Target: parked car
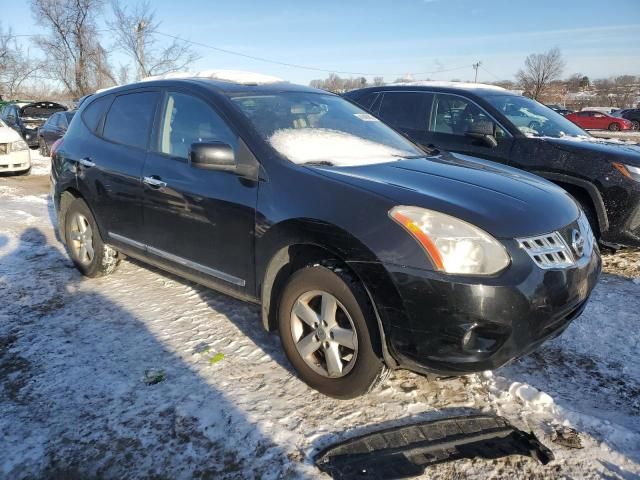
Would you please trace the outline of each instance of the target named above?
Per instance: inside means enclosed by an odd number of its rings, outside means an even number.
[[[619,114],[620,117],[630,121],[632,130],[640,130],[640,107],[635,109],[628,109],[622,110]]]
[[[567,115],[565,117],[577,125],[585,129],[618,131],[631,129],[632,125],[630,121],[622,118],[617,117],[607,113],[595,111],[584,110],[579,112],[575,112]]]
[[[341,97],[318,90],[245,74],[206,72],[197,77],[158,79],[111,89],[95,95],[80,107],[63,139],[52,149],[52,189],[60,234],[75,265],[85,276],[94,277],[114,272],[122,253],[244,300],[261,305],[263,328],[279,331],[286,356],[306,383],[328,395],[346,399],[367,392],[391,368],[404,368],[441,375],[454,375],[496,368],[561,333],[583,310],[598,277],[602,263],[588,223],[574,199],[552,183],[521,171],[475,158],[448,154],[429,156],[376,118]]]
[[[574,110],[568,109],[558,105],[554,104],[548,104],[547,107],[564,116],[565,115],[569,114],[574,112]]]
[[[23,173],[28,173],[31,167],[31,160],[29,148],[20,135],[7,125],[0,118],[0,173],[10,172]]]
[[[616,248],[620,245],[640,246],[640,147],[627,144],[615,144],[593,137],[570,121],[535,101],[500,88],[488,85],[451,83],[447,87],[430,85],[429,81],[421,84],[367,88],[347,93],[345,97],[359,104],[394,128],[425,148],[435,148],[479,157],[525,170],[548,179],[568,191],[580,202],[596,234],[603,244]],[[517,111],[529,112],[547,120],[534,123],[515,122]]]
[[[57,103],[44,101],[24,104],[16,103],[6,105],[0,113],[0,117],[4,120],[6,124],[15,129],[22,137],[30,147],[38,147],[38,142],[37,131],[53,113],[68,110],[65,106]]]
[[[74,111],[64,111],[55,113],[47,119],[43,126],[38,129],[37,137],[40,154],[44,156],[48,156],[52,145],[65,134],[69,124],[75,113]]]

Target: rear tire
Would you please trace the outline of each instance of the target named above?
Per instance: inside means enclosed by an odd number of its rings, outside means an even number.
[[[620,130],[620,126],[619,124],[614,122],[615,123],[611,123],[608,128],[611,131],[618,131]]]
[[[632,120],[632,127],[631,125],[632,130],[636,131],[640,130],[640,120]]]
[[[80,198],[76,198],[71,203],[63,216],[64,220],[65,244],[66,249],[74,264],[83,275],[93,278],[110,274],[117,268],[119,261],[118,252],[103,242],[93,215],[85,201]]]
[[[387,368],[374,350],[373,344],[377,339],[377,329],[367,294],[360,284],[343,271],[320,265],[314,265],[299,270],[292,275],[281,296],[278,319],[281,340],[285,354],[304,382],[325,395],[341,399],[353,398],[366,393],[375,387],[385,376]],[[302,351],[309,351],[304,357]]]

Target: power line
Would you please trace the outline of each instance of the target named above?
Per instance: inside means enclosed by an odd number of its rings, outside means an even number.
[[[491,72],[487,70],[484,66],[481,66],[482,70],[483,70],[487,73],[493,77],[498,81],[503,80]]]
[[[370,76],[399,75],[397,76],[405,75],[407,72],[399,73],[378,73],[346,71],[321,68],[269,59],[264,57],[255,56],[210,45],[199,42],[193,41],[174,35],[162,32],[154,32],[160,35],[197,46],[217,51],[228,54],[242,57],[254,60],[288,67],[320,72],[327,73],[346,74],[351,75]],[[434,71],[414,73],[414,75],[426,75],[458,70],[468,68],[468,64],[464,66],[447,69],[442,69]]]
[[[186,39],[169,33],[156,31],[156,34],[196,46],[228,54],[266,63],[312,71],[350,75],[367,76],[402,76],[407,74],[407,72],[397,73],[388,72],[380,73],[348,71],[322,68],[275,60],[264,57],[247,54],[199,42]],[[425,72],[420,72],[412,73],[412,75],[419,76],[435,74],[461,70],[469,68],[469,65],[462,66]],[[13,37],[38,37],[43,36],[40,34],[18,34]],[[99,30],[98,32],[111,31],[109,30]]]

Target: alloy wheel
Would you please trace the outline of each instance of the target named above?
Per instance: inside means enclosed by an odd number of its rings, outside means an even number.
[[[94,257],[93,234],[91,226],[87,218],[80,213],[75,213],[71,220],[70,231],[71,248],[72,248],[77,260],[83,265],[87,265],[91,263]]]
[[[291,331],[296,348],[298,352],[308,366],[317,373],[327,378],[339,378],[348,374],[356,363],[358,351],[357,335],[353,320],[343,305],[331,293],[316,290],[303,293],[294,303],[291,314]]]

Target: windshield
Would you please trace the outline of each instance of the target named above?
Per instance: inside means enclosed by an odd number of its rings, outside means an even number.
[[[566,136],[576,137],[589,136],[589,134],[561,115],[536,101],[523,96],[511,95],[489,95],[484,98],[495,108],[501,112],[525,135],[531,137],[553,137],[558,138]]]
[[[280,92],[273,94],[235,96],[231,98],[260,134],[282,156],[295,163],[314,163],[344,166],[353,166],[387,162],[409,157],[418,157],[426,155],[403,137],[371,115],[337,96],[303,92]]]

